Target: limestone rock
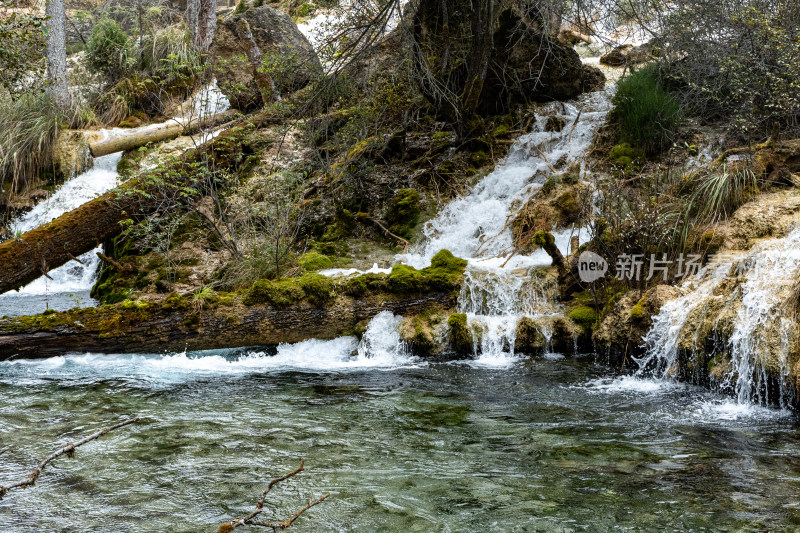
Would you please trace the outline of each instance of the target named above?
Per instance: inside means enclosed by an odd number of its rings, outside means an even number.
[[[249,9],[243,13],[231,16],[219,22],[209,53],[212,58],[219,87],[231,102],[232,106],[244,111],[249,111],[262,105],[261,96],[256,78],[256,68],[262,66],[252,64],[247,58],[252,43],[242,38],[238,28],[242,21],[246,21],[254,41],[261,53],[274,61],[276,67],[268,72],[278,92],[282,94],[302,88],[321,72],[322,67],[314,49],[288,15],[268,6],[262,6]]]

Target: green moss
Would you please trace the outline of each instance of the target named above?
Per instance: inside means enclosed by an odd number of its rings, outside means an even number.
[[[52,309],[47,309],[41,314],[44,316],[52,315],[52,314],[56,313],[56,311]]]
[[[333,267],[333,261],[331,258],[316,251],[311,251],[301,255],[298,261],[301,268],[306,271],[317,271]]]
[[[390,291],[399,294],[418,293],[425,291],[425,281],[421,272],[412,267],[405,265],[394,265],[387,279],[387,287]]]
[[[569,317],[583,329],[584,333],[590,333],[594,326],[597,320],[597,313],[592,307],[586,306],[579,306],[570,311]]]
[[[488,163],[489,159],[485,151],[479,150],[472,153],[469,158],[471,163],[477,167],[481,167]]]
[[[298,282],[300,286],[305,293],[308,299],[313,303],[320,305],[330,301],[334,295],[334,283],[332,279],[326,276],[314,273],[307,273],[299,278]]]
[[[170,294],[163,300],[162,305],[162,309],[166,311],[180,311],[184,310],[188,308],[188,304],[185,298],[176,292],[175,292]]]
[[[642,320],[645,316],[644,307],[646,297],[643,297],[631,308],[630,315],[631,320],[638,321]]]
[[[296,280],[288,279],[275,281],[263,280],[256,281],[248,291],[246,291],[243,301],[246,305],[251,305],[261,303],[267,303],[276,307],[286,307],[303,299],[305,295],[305,293]]]
[[[609,162],[620,172],[625,175],[629,175],[638,171],[645,160],[645,155],[643,151],[630,145],[629,143],[622,143],[614,146],[609,152],[608,157]]]
[[[358,276],[351,278],[345,279],[340,285],[342,292],[347,295],[353,297],[360,297],[366,294],[368,290],[367,280],[365,276]]]
[[[435,254],[431,260],[431,266],[423,269],[421,271],[425,278],[427,285],[430,289],[441,290],[449,290],[459,288],[461,283],[461,277],[467,265],[468,261],[454,256],[450,251],[445,249]]]
[[[447,323],[448,327],[448,338],[452,349],[459,354],[471,353],[473,346],[473,339],[472,332],[468,326],[466,313],[455,313],[449,316]]]
[[[456,172],[456,167],[455,163],[451,160],[446,160],[440,164],[438,169],[440,173],[445,174],[452,174]]]
[[[566,223],[576,222],[580,216],[581,212],[581,207],[572,190],[568,190],[563,193],[554,201],[554,205],[560,210]]]
[[[431,138],[435,142],[451,141],[450,140],[453,135],[449,132],[438,132],[433,134]]]
[[[502,124],[498,126],[492,131],[492,135],[496,137],[503,137],[508,135],[511,130],[510,126],[506,124]]]
[[[413,189],[401,189],[396,192],[395,196],[391,202],[384,217],[389,226],[390,231],[398,235],[409,238],[411,230],[418,224],[420,213],[420,202],[419,193]]]

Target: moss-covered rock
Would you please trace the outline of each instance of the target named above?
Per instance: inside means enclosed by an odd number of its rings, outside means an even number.
[[[313,303],[319,305],[323,305],[332,299],[334,295],[334,283],[332,279],[326,276],[314,273],[306,273],[297,280],[299,284],[308,299]]]
[[[448,338],[451,350],[459,354],[470,354],[473,350],[473,337],[472,332],[468,325],[466,313],[455,313],[449,316],[447,323],[448,329]]]
[[[277,307],[287,307],[303,299],[305,295],[304,291],[296,280],[292,279],[274,281],[264,280],[256,281],[245,294],[243,301],[246,305],[251,305],[259,303],[267,303]]]
[[[399,294],[417,293],[422,292],[426,289],[425,280],[421,272],[410,266],[404,265],[394,265],[387,279],[387,286],[390,291]]]
[[[327,269],[333,267],[333,261],[331,258],[316,251],[311,251],[304,254],[298,259],[298,263],[301,268],[306,271],[315,271]]]
[[[592,307],[586,306],[580,306],[573,309],[569,313],[569,318],[579,325],[582,329],[585,335],[590,335],[597,321],[598,316],[596,311]]]
[[[396,193],[394,198],[389,205],[388,209],[384,217],[389,226],[390,231],[402,237],[409,237],[412,229],[417,225],[420,215],[420,200],[419,193],[413,189],[400,189]]]

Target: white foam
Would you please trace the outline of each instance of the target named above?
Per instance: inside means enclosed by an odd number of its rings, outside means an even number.
[[[649,379],[636,376],[627,375],[614,378],[605,377],[592,380],[582,386],[588,390],[601,393],[618,394],[650,394],[662,392],[673,389],[678,385],[674,383],[660,379]]]

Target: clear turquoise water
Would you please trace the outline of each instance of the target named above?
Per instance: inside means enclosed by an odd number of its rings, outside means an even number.
[[[58,459],[33,488],[11,492],[0,503],[0,531],[216,531],[218,524],[251,511],[266,481],[306,460],[308,471],[272,490],[265,517],[286,518],[312,495],[331,494],[329,501],[311,510],[296,523],[296,531],[795,531],[800,525],[800,438],[794,418],[785,412],[735,404],[731,400],[688,386],[608,376],[608,367],[589,356],[526,360],[496,370],[459,363],[428,365],[406,359],[377,368],[344,362],[329,372],[310,362],[315,355],[325,361],[342,346],[314,342],[289,358],[228,352],[195,356],[70,356],[62,359],[0,363],[0,484],[26,475],[45,454],[116,419],[139,414],[144,422],[114,432],[79,449],[77,459]]]

